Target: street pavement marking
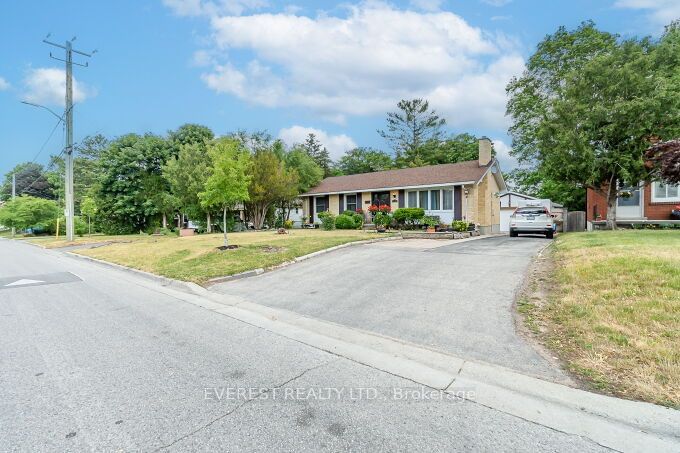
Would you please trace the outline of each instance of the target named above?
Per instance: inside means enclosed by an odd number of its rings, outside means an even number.
[[[15,282],[4,285],[6,287],[15,286],[30,285],[40,283],[45,283],[45,282],[41,280],[22,279],[15,281]]]
[[[56,273],[44,274],[38,275],[6,277],[0,278],[0,290],[26,287],[58,284],[82,281],[82,279],[75,275],[69,272],[60,272]]]

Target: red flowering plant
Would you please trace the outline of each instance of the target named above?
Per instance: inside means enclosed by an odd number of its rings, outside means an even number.
[[[361,214],[362,214],[363,216],[364,212],[362,208],[357,208],[355,211],[356,213]]]
[[[391,206],[386,204],[383,204],[378,207],[379,211],[385,213],[390,213],[391,211]]]
[[[373,204],[372,204],[368,207],[368,211],[372,213],[375,213],[379,211],[379,207],[377,205]]]

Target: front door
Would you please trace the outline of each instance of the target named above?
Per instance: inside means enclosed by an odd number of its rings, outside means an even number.
[[[642,219],[642,191],[640,185],[635,186],[623,186],[619,188],[619,195],[617,199],[617,208],[616,215],[617,219]]]

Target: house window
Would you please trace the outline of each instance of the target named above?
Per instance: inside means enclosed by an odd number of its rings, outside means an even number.
[[[326,201],[325,197],[316,197],[315,204],[316,202],[316,211],[315,211],[317,214],[328,210],[328,208],[326,205]]]
[[[680,186],[676,185],[665,184],[661,182],[654,182],[652,187],[653,199],[652,201],[659,202],[680,201]]]
[[[442,191],[443,193],[443,210],[453,210],[453,190],[450,190],[446,189]]]
[[[344,208],[348,211],[356,211],[357,207],[357,198],[356,194],[351,194],[353,195],[346,195],[345,197],[346,203],[346,207]]]
[[[417,198],[417,192],[415,191],[412,191],[408,192],[407,197],[408,197],[407,204],[409,208],[416,208],[418,207]]]
[[[426,210],[428,209],[428,191],[420,191],[419,194],[419,207]]]
[[[430,210],[440,210],[440,190],[431,190],[430,193]]]

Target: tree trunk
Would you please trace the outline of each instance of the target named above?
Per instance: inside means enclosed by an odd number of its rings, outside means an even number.
[[[165,212],[162,215],[162,221],[163,229],[166,229],[167,227],[167,216]]]
[[[91,218],[92,217],[88,216],[88,235],[91,235]]]
[[[180,229],[182,228],[182,216],[181,211],[179,214],[178,212],[177,223],[177,228]]]
[[[206,233],[210,234],[211,232],[212,234],[211,217],[210,212],[207,212],[207,216]]]
[[[612,177],[608,188],[607,195],[607,208],[606,225],[607,229],[613,230],[617,229],[616,220],[616,212],[618,193],[618,182],[616,178]]]
[[[227,209],[226,205],[223,209],[223,227],[224,241],[224,245],[225,249],[228,245],[227,234],[227,224],[226,226],[227,218]]]

